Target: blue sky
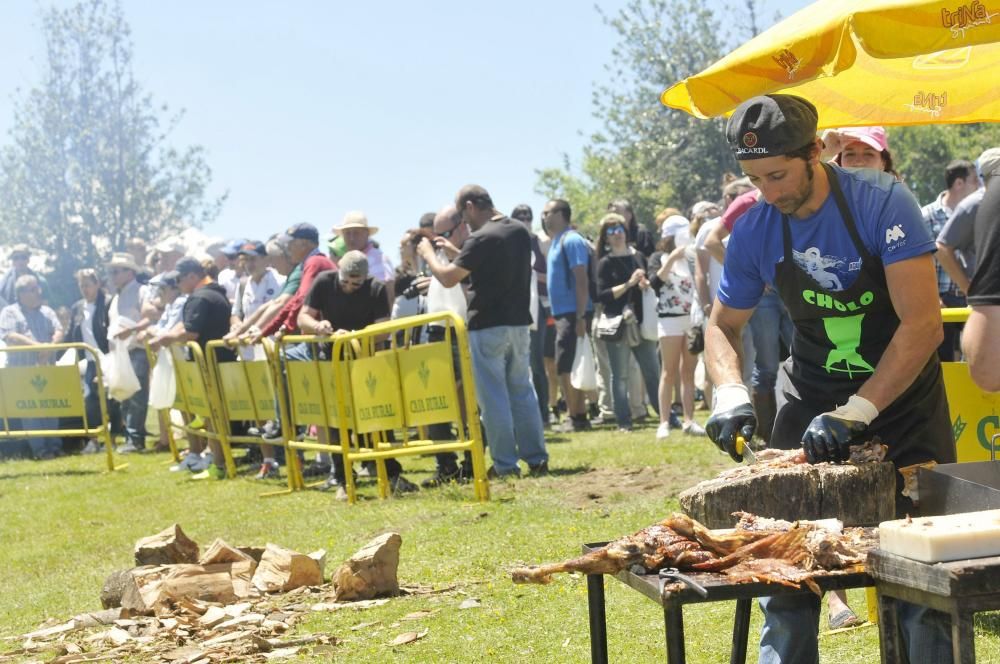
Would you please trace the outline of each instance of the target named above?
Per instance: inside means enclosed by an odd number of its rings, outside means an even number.
[[[176,145],[203,144],[214,172],[213,192],[230,191],[220,218],[204,230],[215,235],[263,238],[297,221],[309,221],[325,232],[352,209],[363,209],[393,255],[401,230],[414,226],[421,213],[438,209],[466,182],[486,185],[503,212],[524,201],[538,210],[543,202],[534,192],[535,169],[560,164],[564,152],[575,158],[598,123],[590,114],[593,83],[602,79],[615,37],[589,2],[532,2],[521,0],[496,3],[438,1],[359,3],[331,2],[153,2],[125,0],[122,5],[133,31],[136,76],[155,99],[187,113],[170,140]],[[41,79],[44,46],[39,32],[39,4],[17,0],[0,4],[0,42],[5,50],[0,75],[0,141],[6,142],[12,118],[11,96]],[[809,3],[804,0],[763,0],[760,23],[766,28],[777,10],[786,16]],[[619,0],[598,1],[608,13],[625,4]]]

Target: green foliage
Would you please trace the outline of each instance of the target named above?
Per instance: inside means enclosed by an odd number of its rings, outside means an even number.
[[[178,150],[167,144],[167,137],[180,119],[142,90],[133,73],[131,33],[118,2],[86,0],[64,9],[50,8],[41,17],[46,50],[42,80],[16,100],[14,123],[9,135],[10,143],[0,151],[0,242],[26,242],[49,253],[54,271],[51,280],[58,302],[76,298],[71,274],[79,267],[97,265],[132,236],[154,241],[165,233],[208,222],[217,216],[224,198],[208,201],[205,194],[212,175],[200,146]]]
[[[890,150],[894,157],[896,169],[922,205],[932,202],[945,187],[944,171],[946,164],[954,159],[967,159],[974,162],[984,149],[1000,146],[1000,125],[983,123],[978,124],[895,127],[888,129]]]

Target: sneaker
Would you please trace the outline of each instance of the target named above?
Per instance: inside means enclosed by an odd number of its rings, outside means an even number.
[[[331,465],[315,461],[314,461],[304,467],[302,471],[303,477],[320,477],[329,475],[331,471]]]
[[[617,433],[622,434],[631,434],[634,430],[630,427],[620,427],[617,429]]]
[[[377,472],[373,467],[366,463],[362,463],[359,470],[356,472],[356,476],[359,477],[370,478],[376,476]]]
[[[101,452],[103,448],[95,439],[90,439],[80,453],[84,455],[96,454]]]
[[[487,478],[491,480],[506,479],[516,479],[520,478],[520,471],[516,469],[507,473],[501,474],[496,471],[495,466],[491,465],[487,472]]]
[[[137,447],[132,443],[130,442],[118,446],[115,450],[117,454],[125,454],[136,453],[142,449]]]
[[[684,424],[682,428],[683,432],[688,435],[697,436],[706,436],[706,430],[694,421],[689,421]]]
[[[549,469],[547,461],[544,461],[540,463],[535,465],[529,465],[528,476],[531,477],[541,477],[549,475]]]
[[[559,423],[560,419],[558,407],[554,406],[550,408],[549,419],[548,417],[550,425],[555,425]]]
[[[280,477],[279,468],[279,464],[275,461],[266,461],[262,463],[258,472],[255,476],[255,479],[259,480],[270,479],[276,479]]]
[[[675,429],[679,429],[683,428],[683,424],[678,413],[672,411],[669,415],[668,422],[670,427]]]
[[[563,433],[570,433],[588,431],[592,429],[591,423],[586,416],[572,416],[564,421],[558,430]]]
[[[195,480],[203,480],[210,479],[221,480],[226,478],[225,471],[214,464],[210,464],[206,469],[192,475],[190,479]]]
[[[333,493],[334,500],[340,502],[348,502],[348,495],[345,488],[341,485],[337,485]]]
[[[670,432],[672,427],[669,421],[667,422],[661,422],[657,429],[656,435],[656,439],[660,440],[669,438]]]
[[[438,468],[435,472],[433,476],[421,482],[421,487],[425,489],[435,488],[446,485],[452,482],[458,482],[461,470],[456,466],[448,468]]]
[[[397,475],[397,476],[390,478],[390,487],[393,494],[409,493],[416,492],[420,489],[418,486],[401,475]]]
[[[318,490],[325,492],[337,490],[335,489],[344,487],[341,484],[331,473],[324,482],[324,483],[318,486]]]

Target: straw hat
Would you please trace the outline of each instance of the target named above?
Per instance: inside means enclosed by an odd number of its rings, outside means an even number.
[[[368,230],[369,237],[375,234],[379,231],[378,227],[370,226],[364,212],[358,211],[350,211],[344,217],[340,226],[333,227],[332,231],[336,236],[343,231],[352,228],[362,228]]]
[[[127,269],[137,273],[143,272],[143,268],[136,263],[134,258],[131,254],[124,252],[114,252],[112,256],[111,260],[106,263],[106,267],[111,268]]]

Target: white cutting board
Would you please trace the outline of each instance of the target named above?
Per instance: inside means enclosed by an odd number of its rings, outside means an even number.
[[[930,563],[1000,555],[1000,509],[948,515],[882,522],[879,527],[879,548],[887,552],[923,562]]]

